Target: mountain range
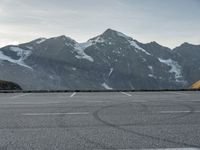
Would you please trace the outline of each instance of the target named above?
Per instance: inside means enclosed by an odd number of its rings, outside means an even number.
[[[27,43],[16,45],[10,45],[0,48],[0,80],[5,80],[17,83],[24,89],[29,90],[84,90],[95,90],[110,89],[120,90],[149,89],[168,89],[187,88],[193,83],[200,79],[200,45],[196,45],[185,43],[173,49],[163,46],[155,42],[146,43],[142,43],[120,32],[108,28],[104,33],[88,40],[86,43],[79,43],[72,39],[63,35],[58,37],[48,38],[40,38]]]

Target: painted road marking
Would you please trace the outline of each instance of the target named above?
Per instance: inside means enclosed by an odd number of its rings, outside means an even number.
[[[24,113],[21,115],[30,116],[40,116],[53,115],[87,115],[90,113],[88,112],[71,112],[69,113]]]
[[[190,113],[191,112],[196,113],[200,113],[200,111],[160,111],[160,113]]]
[[[194,102],[200,102],[200,100],[187,100],[187,102],[191,102],[189,101]]]
[[[133,96],[131,94],[124,92],[119,92],[121,93],[128,96]]]
[[[80,102],[93,103],[97,103],[108,102],[112,102],[110,101],[102,101],[88,100],[75,100],[73,101],[66,101],[69,102]]]
[[[12,99],[13,99],[25,96],[32,94],[33,93],[25,93],[27,94],[22,94],[10,97]]]
[[[138,103],[147,103],[149,101],[141,100],[137,100],[139,101],[133,100],[135,101],[131,101],[129,102]]]
[[[139,149],[135,149],[131,148],[129,149],[125,148],[127,149],[116,149],[119,150],[200,150],[200,148],[153,148]],[[107,150],[105,149],[97,149],[100,150]]]
[[[140,150],[200,150],[200,148],[154,148],[154,149],[140,149]],[[123,150],[128,150],[128,149],[123,149]],[[129,149],[129,150],[131,150]]]
[[[51,101],[47,102],[49,101],[44,102],[46,101],[42,102],[41,100],[41,102],[37,101],[33,102],[35,101],[29,102],[24,102],[26,101],[22,102],[16,102],[16,101],[0,103],[2,105],[0,106],[7,105],[41,105],[54,104],[69,103],[82,103],[80,102],[85,103],[105,103],[105,102],[109,103],[112,101],[94,101],[96,100],[92,101],[92,100],[90,101],[86,100],[88,101],[81,100],[77,100],[71,101],[73,100],[69,101],[71,100],[67,101],[53,101],[55,102]]]
[[[171,94],[175,94],[182,95],[189,96],[189,93],[178,92],[166,92],[170,94],[171,93]]]
[[[71,97],[75,96],[76,92],[75,92],[71,94],[70,97]]]
[[[147,149],[149,148],[143,149],[135,149],[129,148],[131,149],[116,149],[119,150],[200,150],[200,148],[151,148]],[[103,149],[97,149],[100,150],[105,150]]]

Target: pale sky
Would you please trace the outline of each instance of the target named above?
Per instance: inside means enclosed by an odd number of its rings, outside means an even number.
[[[200,44],[200,0],[71,0],[0,0],[0,47],[10,44],[16,44],[30,41],[40,37],[53,37],[63,35],[69,36],[79,42],[84,42],[93,37],[104,32],[108,27],[124,33],[141,42],[145,43],[153,41],[156,41],[161,44],[173,48],[178,46],[184,42],[188,42],[194,44]]]

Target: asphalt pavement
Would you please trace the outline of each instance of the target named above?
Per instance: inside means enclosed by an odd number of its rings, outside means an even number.
[[[102,150],[107,149],[132,150],[142,149],[145,150],[149,149],[164,150],[196,150],[200,149],[200,92],[196,91],[183,91],[179,92],[116,92],[70,93],[0,93],[0,150],[72,150],[76,149],[84,150],[97,149]]]

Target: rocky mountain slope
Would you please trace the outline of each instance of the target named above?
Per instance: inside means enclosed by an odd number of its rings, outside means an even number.
[[[120,32],[109,29],[102,34],[89,40],[84,43],[79,43],[69,37],[61,36],[47,39],[45,38],[40,38],[30,42],[18,45],[10,45],[0,49],[0,79],[12,81],[17,83],[24,89],[40,90],[41,89],[72,89],[84,90],[119,89],[163,89],[186,88],[200,78],[200,45],[194,45],[187,43],[185,43],[173,50],[162,46],[155,42],[145,44],[131,38]]]

